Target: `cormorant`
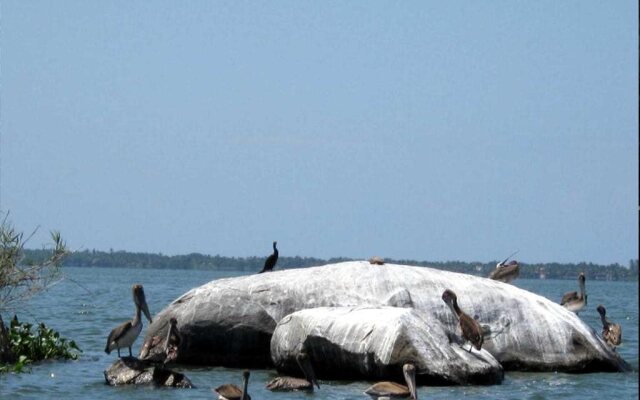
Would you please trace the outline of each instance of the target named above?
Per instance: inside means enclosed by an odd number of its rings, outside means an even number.
[[[277,243],[275,240],[273,243],[273,248],[274,252],[266,259],[263,269],[258,273],[268,272],[272,271],[276,264],[278,259],[278,251],[276,247]]]

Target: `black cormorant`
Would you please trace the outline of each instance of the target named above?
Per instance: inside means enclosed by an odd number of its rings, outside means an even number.
[[[276,264],[278,259],[278,251],[276,247],[277,243],[275,240],[273,243],[273,248],[274,252],[266,259],[263,269],[258,273],[268,272],[266,271],[272,271]]]

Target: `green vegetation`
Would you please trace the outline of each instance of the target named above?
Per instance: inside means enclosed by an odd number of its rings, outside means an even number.
[[[266,257],[226,257],[218,255],[213,256],[196,253],[185,255],[168,256],[160,254],[136,253],[121,251],[109,251],[86,250],[72,253],[64,260],[64,266],[119,268],[117,267],[136,268],[226,270],[260,271]],[[618,264],[600,265],[586,262],[574,264],[548,263],[520,263],[520,278],[538,279],[543,277],[547,279],[576,279],[579,272],[585,272],[590,280],[638,280],[638,260],[631,260],[628,268]],[[394,263],[424,266],[445,270],[483,276],[487,276],[495,267],[498,260],[486,262],[466,262],[458,261],[436,262],[409,260],[398,260],[386,259],[386,263]],[[348,258],[332,258],[328,260],[308,257],[288,257],[280,255],[276,269],[302,268],[352,260]],[[41,250],[25,250],[27,258],[36,263],[48,254]]]
[[[46,359],[76,359],[78,354],[73,351],[81,351],[74,342],[60,337],[59,333],[47,327],[42,322],[38,326],[36,332],[31,332],[32,324],[21,323],[14,317],[8,330],[2,318],[2,313],[12,309],[17,305],[28,300],[33,296],[45,290],[60,278],[62,261],[68,252],[59,232],[52,232],[53,250],[43,250],[38,261],[25,259],[25,251],[24,246],[29,237],[25,239],[23,233],[17,231],[7,220],[7,213],[0,222],[0,372],[22,372],[27,364]]]
[[[32,332],[32,324],[19,322],[15,315],[10,324],[8,335],[9,345],[13,354],[18,354],[19,356],[15,362],[0,365],[0,372],[23,372],[26,366],[34,361],[53,359],[69,359],[76,360],[81,351],[74,341],[70,341],[61,337],[59,333],[48,327],[43,323],[38,324],[36,332]]]
[[[24,245],[28,239],[24,238],[23,233],[17,231],[7,220],[5,215],[0,225],[0,313],[9,309],[22,302],[26,301],[34,295],[43,291],[60,278],[61,272],[60,267],[64,258],[68,252],[59,232],[52,232],[53,250],[42,250],[41,257],[36,261],[24,259]]]

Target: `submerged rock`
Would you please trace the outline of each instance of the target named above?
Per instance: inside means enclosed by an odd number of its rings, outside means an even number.
[[[489,334],[483,347],[507,370],[587,372],[594,371],[625,371],[630,367],[599,338],[595,332],[573,313],[543,297],[510,285],[480,277],[428,268],[387,264],[374,266],[367,261],[356,261],[303,269],[295,269],[217,280],[191,290],[173,302],[157,315],[147,331],[147,338],[166,335],[166,325],[171,317],[178,318],[182,339],[178,363],[240,367],[268,367],[273,365],[270,355],[271,338],[279,320],[294,312],[317,307],[376,307],[391,306],[412,307],[431,323],[430,329],[444,329],[455,324],[455,317],[440,298],[444,290],[451,289],[457,294],[460,307],[469,315],[476,316]],[[435,334],[431,348],[451,347],[449,339]]]
[[[156,366],[147,361],[140,360],[134,357],[122,357],[114,362],[109,368],[104,371],[106,383],[112,386],[134,384],[138,385],[143,384],[152,384],[157,386],[183,388],[193,388],[192,383],[184,374]]]
[[[296,357],[302,349],[308,353],[317,376],[326,379],[367,379],[371,380],[395,378],[402,382],[402,366],[408,362],[414,363],[417,371],[416,380],[420,383],[432,385],[496,384],[502,381],[504,374],[502,366],[485,349],[468,351],[469,345],[464,346],[461,338],[456,333],[457,323],[443,324],[431,314],[409,308],[384,307],[380,308],[342,308],[315,308],[296,312],[285,317],[278,323],[271,340],[271,356],[276,368],[282,372],[293,373],[297,372]]]

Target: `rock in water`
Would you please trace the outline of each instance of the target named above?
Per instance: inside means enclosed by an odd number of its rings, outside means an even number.
[[[313,366],[317,376],[326,379],[388,379],[395,376],[402,383],[402,366],[407,362],[413,363],[417,371],[417,382],[429,385],[497,384],[502,381],[504,374],[502,366],[485,349],[468,351],[469,345],[464,346],[461,338],[456,334],[457,324],[443,324],[431,314],[410,308],[382,307],[363,308],[317,308],[304,310],[288,315],[280,321],[276,328],[271,341],[271,356],[277,370],[293,374],[297,369],[295,357],[304,349],[313,361]]]
[[[147,331],[147,338],[157,335],[163,337],[167,333],[161,331],[172,316],[181,321],[182,343],[178,363],[240,367],[273,366],[270,355],[270,341],[277,324],[284,317],[297,311],[320,307],[354,307],[411,306],[443,327],[455,325],[454,317],[440,297],[445,289],[451,289],[457,294],[460,307],[471,316],[476,316],[489,334],[483,347],[507,370],[592,372],[629,370],[629,365],[607,346],[578,316],[545,298],[510,285],[480,277],[428,268],[388,264],[372,265],[367,261],[356,261],[302,269],[292,269],[217,280],[191,290],[173,302],[157,315]],[[433,348],[453,346],[440,336],[433,336]]]
[[[192,384],[186,376],[180,373],[170,370],[154,366],[150,362],[139,360],[134,357],[122,357],[114,362],[104,373],[106,383],[112,386],[134,384],[138,385],[143,384],[152,384],[158,386],[182,388],[193,388]]]

